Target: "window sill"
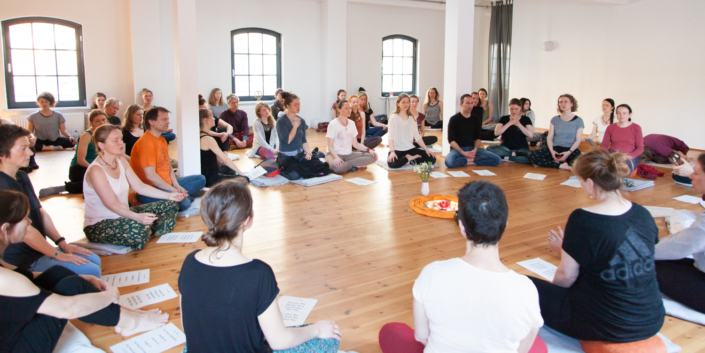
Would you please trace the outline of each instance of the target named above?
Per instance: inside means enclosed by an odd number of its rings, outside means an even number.
[[[89,107],[56,107],[50,109],[57,111],[61,113],[65,112],[68,113],[75,113],[80,112],[84,113],[92,111]],[[25,114],[29,115],[41,109],[41,108],[38,107],[34,108],[28,108],[6,109],[1,110],[2,113],[17,114]]]

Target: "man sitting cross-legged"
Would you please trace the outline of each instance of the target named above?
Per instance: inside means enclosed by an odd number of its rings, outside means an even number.
[[[465,93],[461,98],[461,104],[462,110],[451,118],[448,125],[448,140],[452,149],[445,159],[445,164],[449,169],[466,165],[491,166],[498,166],[501,162],[500,157],[492,153],[480,148],[481,138],[481,116],[477,116],[473,114],[474,101],[471,95]]]
[[[160,135],[167,131],[169,126],[169,111],[162,107],[154,107],[145,114],[145,125],[147,132],[140,137],[133,147],[130,162],[130,166],[138,177],[145,183],[167,192],[178,192],[186,195],[179,203],[179,210],[183,211],[189,208],[194,199],[191,195],[195,194],[205,186],[207,180],[201,174],[177,178],[171,167],[167,141]],[[154,202],[160,200],[147,196],[138,194],[137,199],[142,204]]]

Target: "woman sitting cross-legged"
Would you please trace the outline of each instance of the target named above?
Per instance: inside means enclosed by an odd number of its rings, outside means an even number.
[[[279,140],[276,127],[276,121],[272,115],[271,115],[269,106],[263,102],[258,102],[255,108],[255,114],[257,118],[253,124],[254,138],[253,147],[248,157],[252,158],[259,156],[264,159],[274,159],[279,152],[277,147],[279,144]]]
[[[90,127],[79,137],[78,144],[73,157],[70,163],[69,174],[69,182],[65,182],[64,186],[57,186],[40,189],[39,194],[39,198],[43,198],[63,192],[68,192],[71,194],[78,194],[83,193],[83,183],[85,174],[89,165],[94,161],[98,154],[93,143],[92,136],[95,130],[101,126],[107,124],[107,116],[102,110],[94,110],[89,114]]]
[[[655,245],[658,240],[658,229],[652,216],[645,208],[624,198],[620,192],[624,178],[629,172],[626,155],[619,153],[610,154],[604,150],[596,149],[584,154],[575,161],[573,169],[588,197],[596,200],[595,204],[572,212],[566,224],[565,233],[560,229],[549,233],[549,241],[554,251],[560,254],[560,262],[552,284],[538,278],[531,278],[538,289],[542,315],[547,326],[576,339],[588,341],[604,341],[621,343],[641,341],[656,335],[664,323],[665,312],[659,290],[654,261]]]
[[[510,161],[527,164],[530,162],[528,157],[531,152],[529,148],[528,139],[533,137],[534,131],[534,127],[531,121],[528,117],[522,115],[521,103],[519,99],[514,98],[510,100],[509,107],[510,115],[501,117],[498,124],[496,125],[494,134],[501,137],[501,145],[492,145],[487,147],[487,151],[491,152],[503,158],[508,157]]]
[[[253,198],[246,184],[238,180],[228,180],[220,183],[210,189],[203,198],[200,213],[207,229],[201,238],[208,247],[191,253],[184,260],[178,281],[181,298],[182,324],[186,337],[188,352],[267,352],[267,348],[282,350],[294,347],[301,348],[296,352],[337,352],[341,335],[339,327],[332,321],[320,321],[312,325],[298,328],[285,328],[276,299],[279,290],[275,276],[270,266],[261,260],[247,258],[243,254],[244,233],[253,225]]]
[[[639,156],[644,152],[644,147],[642,131],[639,125],[631,121],[632,110],[630,106],[626,104],[621,104],[616,109],[616,114],[618,123],[609,125],[606,129],[601,144],[601,149],[611,152],[621,152],[626,154],[631,158],[627,161],[630,169],[630,173],[637,169],[637,165],[639,160]]]
[[[570,170],[573,162],[581,153],[578,148],[582,140],[584,125],[583,120],[573,113],[578,109],[577,101],[571,94],[564,94],[559,97],[558,102],[558,111],[560,115],[553,117],[550,124],[549,133],[546,142],[546,146],[532,152],[529,156],[530,163],[538,167],[557,168]]]
[[[410,162],[413,164],[427,162],[436,163],[435,155],[428,149],[419,133],[416,121],[413,117],[410,110],[410,100],[409,95],[402,93],[397,97],[395,110],[389,119],[389,155],[387,160],[389,168],[400,168]],[[420,148],[415,148],[414,141],[422,147]]]
[[[84,183],[85,212],[84,231],[87,239],[92,242],[125,246],[137,250],[143,249],[151,236],[159,236],[171,232],[175,226],[178,209],[178,204],[186,195],[179,193],[168,193],[143,183],[130,167],[129,162],[122,158],[124,151],[121,128],[117,126],[108,124],[97,129],[93,138],[99,154],[98,158],[89,166]],[[128,195],[130,187],[139,194],[163,200],[130,208],[128,202]]]
[[[203,138],[209,136],[208,132],[215,124],[215,119],[209,109],[199,109],[200,129],[200,143],[201,165],[201,173],[206,179],[206,187],[210,187],[225,179],[240,178],[246,178],[233,162],[220,148],[217,142],[212,138]],[[218,163],[219,161],[224,164],[221,167]]]
[[[424,267],[413,287],[413,313],[415,330],[402,323],[388,323],[379,332],[379,343],[383,353],[411,353],[432,352],[456,353],[465,352],[529,352],[532,346],[546,346],[540,339],[534,344],[539,328],[543,325],[537,290],[528,278],[509,269],[502,263],[498,251],[498,244],[507,226],[508,210],[505,194],[497,185],[484,181],[469,182],[458,193],[458,218],[459,230],[466,242],[466,252],[464,256],[442,261],[435,261]]]
[[[691,226],[660,240],[656,246],[655,259],[657,278],[660,291],[676,301],[702,313],[705,313],[705,303],[702,299],[705,289],[705,212],[701,212]],[[705,195],[705,154],[701,154],[698,158],[693,173],[690,177],[694,191],[699,194]]]
[[[358,168],[366,168],[367,165],[374,163],[377,159],[377,154],[369,148],[359,142],[356,138],[358,131],[353,121],[349,119],[351,112],[351,104],[347,101],[343,100],[338,102],[336,107],[338,112],[338,117],[329,123],[326,135],[328,147],[328,151],[326,154],[326,161],[334,172],[338,174],[357,171]],[[353,148],[367,152],[353,152]]]
[[[418,112],[419,97],[414,94],[410,94],[410,108],[411,114],[414,118],[416,120],[420,135],[425,145],[429,146],[437,142],[438,138],[435,136],[425,136],[426,124],[426,116],[422,113]]]
[[[367,119],[364,110],[360,105],[360,99],[358,95],[352,95],[348,98],[351,108],[351,114],[349,118],[355,125],[357,130],[356,140],[358,141],[368,148],[373,149],[383,142],[381,137],[374,137],[366,138],[366,132],[365,121],[370,119]]]
[[[0,352],[53,352],[65,326],[70,319],[76,319],[89,324],[115,327],[115,331],[125,337],[154,329],[166,324],[168,316],[157,310],[149,311],[141,311],[124,308],[117,304],[119,297],[119,291],[98,278],[88,275],[78,275],[64,267],[54,266],[41,273],[19,268],[0,260]],[[20,192],[0,190],[0,240],[0,254],[11,244],[22,243],[31,222],[29,218],[30,206],[28,199]]]

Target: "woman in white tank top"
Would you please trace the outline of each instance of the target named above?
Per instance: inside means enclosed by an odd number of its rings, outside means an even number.
[[[85,202],[84,232],[88,240],[92,242],[125,246],[137,250],[143,249],[151,236],[159,236],[171,232],[175,226],[178,204],[186,195],[178,193],[168,193],[143,183],[132,170],[129,164],[122,156],[124,152],[124,144],[120,127],[112,125],[104,125],[94,131],[93,140],[99,155],[88,167],[83,185]],[[128,197],[130,188],[143,195],[164,200],[129,208]]]

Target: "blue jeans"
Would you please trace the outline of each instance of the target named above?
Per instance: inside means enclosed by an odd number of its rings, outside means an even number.
[[[488,152],[481,148],[479,148],[476,153],[474,161],[475,165],[482,166],[495,166],[500,165],[501,161],[500,157],[495,154]],[[445,165],[449,168],[453,168],[463,166],[467,164],[467,159],[457,151],[455,149],[451,149],[450,153],[446,156],[445,161]],[[466,152],[474,150],[474,146],[469,147],[461,147],[462,150]]]
[[[388,130],[383,128],[384,127],[372,127],[366,130],[366,138],[376,137],[380,137],[385,135],[386,133],[387,135]]]
[[[70,270],[79,275],[92,275],[98,278],[101,278],[101,261],[99,256],[95,254],[88,256],[77,254],[74,255],[89,259],[90,263],[79,266],[69,262],[64,262],[53,260],[46,256],[43,256],[30,266],[30,270],[36,272],[43,272],[54,266],[61,266]]]
[[[191,176],[181,177],[177,179],[178,184],[186,190],[189,195],[193,195],[205,187],[206,181],[205,177],[202,175],[193,175]],[[179,204],[179,211],[187,210],[190,206],[194,198],[189,196],[182,200]],[[161,200],[159,199],[137,194],[137,199],[140,203],[144,204],[159,201]]]
[[[509,157],[509,161],[526,164],[530,164],[528,156],[530,155],[531,150],[526,147],[515,150],[512,150],[503,145],[491,145],[493,146],[488,146],[487,151],[497,155],[501,158],[505,157]],[[516,154],[515,156],[512,156],[512,152]]]
[[[167,132],[165,132],[161,134],[162,138],[163,136],[167,142],[168,143],[176,138],[176,135],[173,133]]]

